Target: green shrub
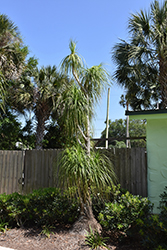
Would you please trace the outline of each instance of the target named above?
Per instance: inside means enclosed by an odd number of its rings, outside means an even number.
[[[146,218],[138,219],[137,222],[137,227],[140,234],[142,238],[142,245],[147,248],[153,250],[153,249],[158,250],[163,250],[167,249],[167,191],[167,187],[165,187],[165,191],[160,195],[161,200],[160,201],[159,210],[160,208],[160,214],[158,215],[152,215]]]
[[[92,199],[93,208],[93,212],[97,220],[98,220],[99,213],[103,210],[105,210],[105,204],[108,203],[118,201],[120,199],[121,195],[126,193],[128,191],[120,187],[120,184],[116,185],[118,186],[113,185],[112,187],[108,187],[105,191],[105,193],[101,196],[99,193],[93,196]]]
[[[19,193],[15,193],[8,195],[4,194],[0,195],[0,219],[2,219],[9,223],[9,225],[13,226],[17,225],[18,226],[22,226],[24,225],[29,226],[36,225],[40,226],[44,225],[48,225],[52,226],[56,223],[61,223],[63,224],[72,223],[76,220],[79,215],[78,207],[78,203],[76,199],[69,199],[69,194],[67,193],[72,191],[70,190],[62,193],[59,189],[55,188],[46,188],[33,191],[31,194],[23,195],[17,194]]]
[[[147,248],[152,250],[155,249],[167,249],[167,228],[165,225],[163,221],[161,221],[160,216],[156,214],[157,215],[152,215],[148,218],[139,219],[137,222],[138,229],[142,239],[141,241],[143,246]]]
[[[14,194],[6,195],[4,194],[0,195],[0,201],[1,199],[0,206],[0,218],[2,218],[6,221],[7,221],[12,225],[16,223],[19,226],[23,226],[23,225],[28,218],[27,219],[28,213],[28,205],[29,201],[28,197],[21,195],[17,193],[12,193]]]
[[[112,202],[109,202],[105,204],[105,208],[101,211],[98,217],[99,220],[101,224],[104,228],[106,230],[114,230],[118,232],[126,232],[131,230],[136,224],[136,220],[139,218],[144,217],[149,215],[152,209],[152,206],[148,199],[137,196],[135,196],[131,194],[127,191],[125,194],[117,195]]]
[[[34,214],[34,218],[36,218],[36,223],[39,225],[43,225],[47,224],[52,225],[54,221],[55,222],[66,224],[67,223],[72,223],[75,221],[79,214],[78,207],[78,203],[76,199],[69,199],[69,194],[67,193],[71,191],[72,190],[61,193],[60,189],[51,188],[47,188],[49,189],[37,190],[32,193],[32,197],[30,201],[31,206]]]
[[[164,226],[167,228],[167,186],[166,186],[163,193],[161,194],[160,195],[160,201],[159,205],[158,209],[159,208],[161,212],[160,213],[160,220],[163,221]]]

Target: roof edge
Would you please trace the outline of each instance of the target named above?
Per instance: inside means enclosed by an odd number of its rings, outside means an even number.
[[[129,116],[134,115],[147,115],[158,114],[162,114],[167,113],[167,109],[153,109],[155,110],[151,109],[153,110],[145,110],[131,111],[126,110],[125,113],[125,115]]]

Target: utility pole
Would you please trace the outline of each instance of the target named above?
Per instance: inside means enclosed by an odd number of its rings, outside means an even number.
[[[126,137],[129,137],[129,116],[127,116],[126,125]],[[131,141],[127,139],[126,142],[126,146],[127,148],[131,148],[130,142]],[[127,112],[128,110],[128,100],[126,104]]]
[[[107,105],[107,110],[106,125],[106,139],[108,139],[108,134],[109,120],[109,106],[110,92],[110,88],[108,88],[108,92]],[[106,144],[106,149],[108,149],[108,140],[106,140],[105,146]]]

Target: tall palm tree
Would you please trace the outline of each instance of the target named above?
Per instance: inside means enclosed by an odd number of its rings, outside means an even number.
[[[94,106],[99,100],[104,90],[110,83],[110,78],[108,73],[105,69],[102,64],[88,68],[87,67],[84,62],[84,59],[77,53],[76,44],[74,41],[70,40],[69,46],[70,50],[71,53],[62,60],[61,65],[61,69],[64,73],[69,74],[73,79],[80,90],[85,97],[86,99],[86,106],[87,112],[85,113],[87,118],[86,119],[85,129],[83,130],[78,124],[78,129],[82,135],[84,139],[88,155],[90,154],[90,122],[93,114],[93,110]]]
[[[27,47],[23,45],[23,42],[21,37],[17,26],[5,15],[1,14],[0,17],[0,94],[1,104],[4,103],[6,84],[7,86],[7,80],[10,80],[17,79],[20,77],[24,67],[25,61],[25,59],[28,53],[28,51]]]
[[[152,104],[161,99],[163,107],[167,107],[167,34],[167,1],[165,1],[161,4],[156,0],[151,4],[149,12],[141,11],[135,14],[132,14],[129,20],[128,28],[130,37],[128,42],[122,40],[113,47],[112,52],[112,57],[116,64],[116,70],[114,75],[119,85],[123,86],[127,91],[126,98],[133,109],[138,109],[152,107]]]
[[[32,81],[27,79],[20,84],[17,90],[17,94],[14,98],[14,103],[15,109],[23,113],[24,113],[26,109],[30,110],[34,113],[37,124],[36,129],[36,149],[42,149],[42,142],[44,138],[45,130],[46,123],[52,115],[56,115],[58,110],[57,103],[58,99],[60,98],[63,91],[65,87],[71,84],[67,76],[62,74],[58,72],[56,67],[46,66],[48,67],[42,67],[39,71],[37,68],[34,74],[34,80]]]
[[[62,105],[63,113],[66,118],[67,124],[66,128],[68,128],[71,135],[77,139],[70,148],[66,148],[62,156],[59,167],[59,179],[63,186],[68,187],[74,186],[77,188],[76,193],[80,201],[80,208],[81,216],[74,226],[72,230],[78,229],[79,223],[80,224],[83,232],[86,226],[86,230],[89,230],[89,224],[93,229],[97,228],[100,231],[100,226],[95,219],[93,215],[91,195],[94,190],[103,191],[107,185],[112,185],[115,179],[113,168],[111,163],[107,158],[103,157],[98,153],[96,154],[91,150],[90,139],[90,125],[94,112],[94,106],[99,100],[104,90],[110,83],[110,79],[109,75],[102,64],[88,68],[81,56],[77,53],[75,42],[71,40],[69,46],[71,53],[62,60],[61,67],[63,73],[69,74],[73,81],[73,85],[68,88],[64,93],[61,105]]]
[[[45,68],[44,67],[40,69],[36,78],[35,79],[36,86],[34,89],[34,101],[36,105],[35,106],[34,111],[36,118],[37,122],[36,139],[36,148],[38,149],[42,148],[42,143],[44,136],[45,124],[46,122],[54,111],[54,115],[55,114],[57,106],[56,102],[66,87],[66,85],[70,84],[70,80],[69,82],[67,75],[59,74],[55,66],[51,67],[49,66]]]

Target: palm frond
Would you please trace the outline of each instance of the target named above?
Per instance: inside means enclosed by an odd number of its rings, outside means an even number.
[[[81,84],[85,90],[87,94],[92,101],[93,103],[97,103],[101,97],[104,91],[107,87],[111,85],[111,77],[104,67],[103,68],[103,64],[98,64],[100,65],[92,66],[91,68],[87,68],[83,71]]]
[[[92,151],[91,152],[90,157],[80,145],[76,145],[72,147],[65,149],[62,156],[58,167],[59,175],[59,183],[62,187],[66,188],[73,187],[77,187],[75,195],[76,195],[85,203],[87,202],[90,196],[90,191],[103,194],[107,186],[112,186],[116,179],[112,164],[108,157],[101,153]]]

